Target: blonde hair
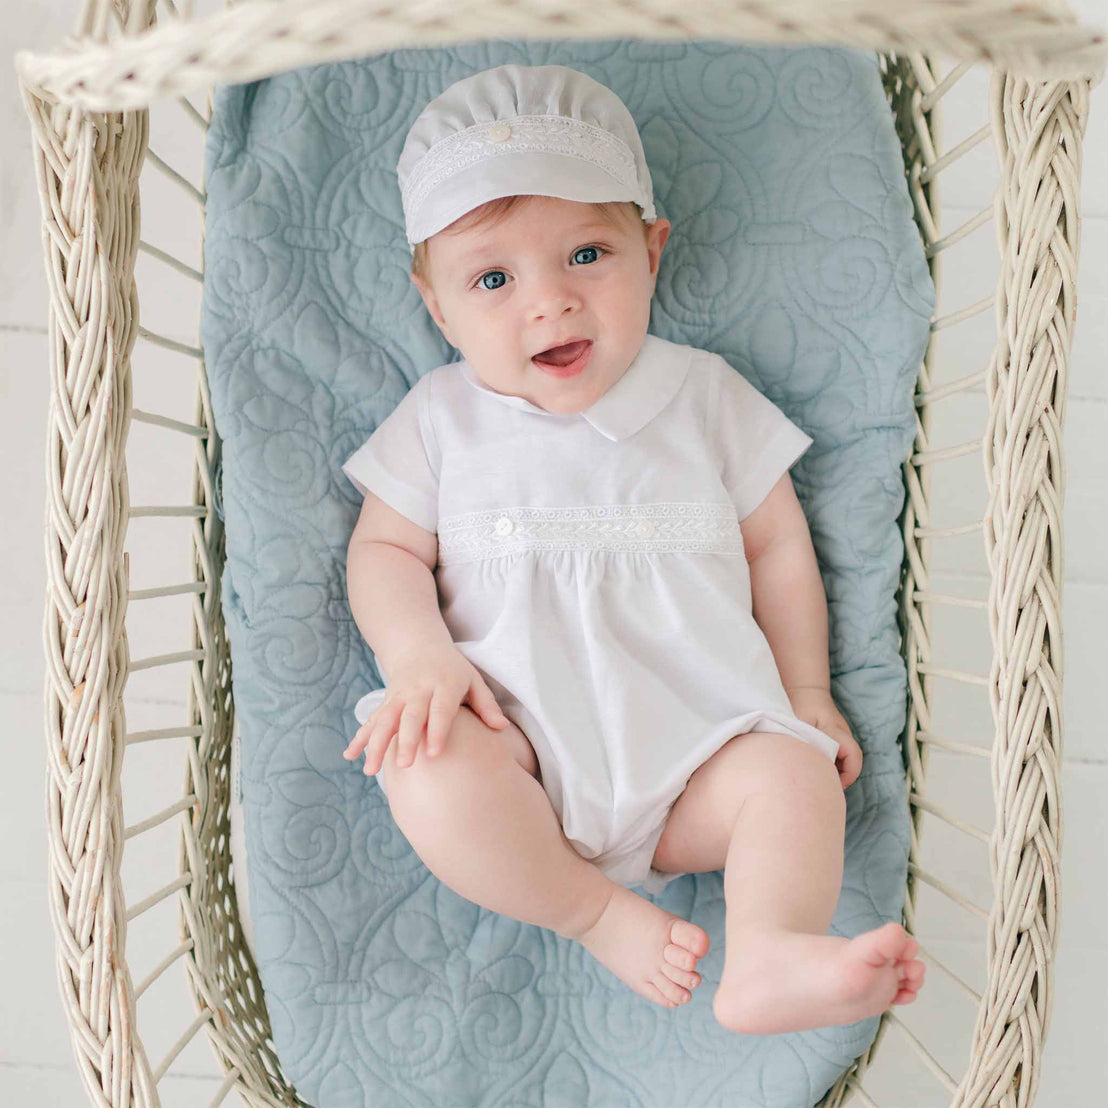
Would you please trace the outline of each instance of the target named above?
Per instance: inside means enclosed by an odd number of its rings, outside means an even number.
[[[454,233],[475,228],[487,222],[500,220],[505,217],[518,205],[532,198],[530,194],[502,197],[489,201],[468,213],[439,233]],[[640,222],[645,236],[651,226],[641,219],[641,208],[633,201],[595,203],[591,205],[601,219],[616,227],[634,218]],[[427,239],[415,245],[411,265],[411,275],[431,284]]]

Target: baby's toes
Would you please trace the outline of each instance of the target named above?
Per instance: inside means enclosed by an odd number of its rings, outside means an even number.
[[[680,985],[673,981],[662,972],[658,972],[650,979],[650,983],[668,1000],[676,1004],[682,1004],[691,999],[691,993]]]
[[[673,982],[690,990],[695,989],[700,983],[702,979],[699,973],[685,971],[667,963],[663,963],[661,967],[664,974]]]
[[[703,929],[687,920],[675,917],[671,925],[669,937],[671,943],[684,948],[689,951],[698,958],[705,956],[708,951],[710,941],[708,935]]]
[[[664,948],[663,957],[668,964],[679,969],[690,971],[695,969],[697,962],[697,957],[692,952],[685,948],[671,943]]]

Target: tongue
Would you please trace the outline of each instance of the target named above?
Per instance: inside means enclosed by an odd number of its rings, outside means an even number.
[[[550,349],[535,356],[534,360],[540,363],[564,367],[575,361],[584,351],[588,344],[588,340],[583,340]]]

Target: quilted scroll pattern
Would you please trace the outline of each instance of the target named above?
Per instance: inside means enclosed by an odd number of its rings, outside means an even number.
[[[846,871],[832,930],[847,937],[901,916],[908,851],[908,811],[897,741],[907,709],[894,601],[903,551],[897,522],[904,496],[900,470],[914,437],[913,381],[926,346],[935,296],[908,197],[901,154],[873,55],[848,49],[746,47],[722,43],[504,41],[392,54],[295,71],[218,91],[207,147],[207,238],[202,336],[224,458],[221,494],[228,542],[223,591],[239,720],[251,918],[277,1053],[302,1098],[321,1108],[693,1108],[811,1106],[873,1038],[878,1021],[783,1036],[735,1036],[715,1024],[710,1001],[723,967],[723,875],[687,875],[670,884],[657,902],[705,927],[713,942],[691,1003],[666,1011],[629,990],[574,943],[478,908],[436,881],[398,831],[375,781],[342,758],[359,696],[382,683],[346,604],[345,551],[360,499],[339,468],[423,373],[453,357],[410,283],[395,165],[407,128],[426,102],[456,79],[503,62],[573,65],[616,90],[641,128],[659,213],[673,222],[652,307],[651,332],[721,354],[816,440],[792,473],[813,534],[830,603],[833,692],[866,753],[863,775],[848,791]]]

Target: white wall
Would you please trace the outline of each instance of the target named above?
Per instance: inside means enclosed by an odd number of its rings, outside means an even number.
[[[0,785],[0,890],[0,976],[0,1102],[45,1105],[86,1103],[58,990],[47,876],[42,626],[45,577],[43,561],[44,461],[49,397],[46,293],[29,131],[10,65],[0,95],[0,235],[4,259],[0,274],[0,482],[12,523],[0,531],[3,582],[0,598],[0,700],[6,722],[8,771]],[[1108,909],[1104,880],[1108,855],[1108,755],[1099,693],[1108,611],[1108,521],[1108,382],[1102,353],[1108,339],[1108,125],[1108,81],[1094,91],[1085,150],[1079,320],[1074,339],[1065,424],[1065,643],[1062,912],[1053,1011],[1039,1095],[1042,1106],[1086,1103],[1108,1083],[1103,1037],[1108,1020],[1108,950],[1101,923]],[[940,314],[989,294],[995,266],[996,230],[990,221],[950,254],[942,275]],[[145,346],[136,365],[134,406],[175,416],[192,411],[191,366],[172,355],[156,356]],[[21,48],[50,49],[68,35],[77,0],[16,0],[5,21],[4,57]],[[936,662],[987,674],[990,642],[983,614],[965,609],[935,610]],[[996,176],[995,155],[987,144],[942,179],[943,230],[951,231],[986,204]],[[132,658],[180,648],[188,607],[160,601],[131,607],[127,624]],[[176,1060],[161,1088],[169,1105],[207,1104],[219,1083],[217,1066],[202,1035]],[[184,503],[189,495],[190,458],[166,453],[131,471],[131,504]],[[987,588],[980,534],[936,551],[935,591],[983,597]],[[980,456],[972,454],[953,474],[937,479],[935,524],[967,522],[982,515]],[[991,311],[939,341],[940,382],[983,368],[995,325]],[[928,943],[979,985],[980,926],[935,907]],[[193,126],[173,103],[162,101],[152,117],[152,147],[200,180],[199,146]],[[956,808],[988,827],[988,768],[935,755],[931,780],[954,786]],[[185,707],[184,670],[178,666],[135,677],[126,695],[128,727],[135,730],[158,704]],[[984,124],[987,73],[978,67],[944,102],[944,149]],[[959,887],[988,904],[987,851],[933,820],[924,827],[927,849],[950,846],[964,857]],[[182,294],[142,257],[143,323],[189,339],[176,322]],[[939,404],[934,432],[936,446],[961,442],[980,435],[984,390]],[[182,983],[176,994],[166,982],[163,1007],[142,1013],[151,1061],[159,1061],[191,1011]],[[945,703],[935,729],[957,738],[988,724],[988,704],[980,690],[968,688]],[[187,546],[177,578],[145,556],[154,541],[149,528],[131,524],[132,589],[186,578]],[[148,803],[127,815],[127,824],[158,808],[153,798],[166,783],[153,758],[137,747],[124,766]],[[179,200],[160,176],[145,175],[143,225],[172,230]],[[948,1064],[961,1073],[966,1044],[963,1018],[944,1013],[938,1032]],[[1105,0],[1082,0],[1072,6],[1089,20],[1108,25]],[[136,923],[128,937],[133,949],[166,949]],[[153,442],[149,428],[133,423],[128,454]],[[170,900],[155,922],[175,931],[175,911]],[[915,1018],[910,1008],[899,1008],[905,1022],[923,1029],[934,1017]],[[179,796],[180,775],[175,769],[163,804]],[[903,1085],[880,1103],[907,1105]],[[125,864],[140,873],[145,860],[132,854]],[[183,227],[183,244],[197,229]],[[892,1032],[882,1049],[896,1049]],[[943,987],[933,970],[928,985]]]

